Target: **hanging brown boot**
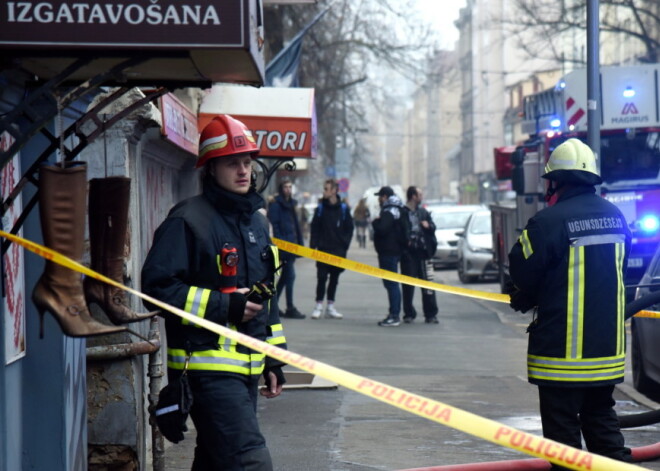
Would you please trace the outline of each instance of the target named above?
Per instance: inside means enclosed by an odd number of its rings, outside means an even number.
[[[83,256],[87,182],[86,177],[86,164],[78,162],[69,162],[62,166],[44,166],[39,169],[39,195],[40,217],[44,243],[48,247],[80,263]],[[109,326],[101,323],[92,318],[85,301],[80,273],[50,261],[46,261],[45,269],[32,294],[33,301],[40,315],[40,337],[43,337],[43,316],[46,311],[50,312],[58,322],[64,334],[73,337],[82,337],[109,334],[125,331],[124,327]]]
[[[130,194],[130,178],[117,176],[90,180],[89,201],[89,231],[91,262],[91,269],[98,272],[119,283],[124,284],[124,252],[126,243]],[[116,324],[136,322],[152,317],[159,311],[142,314],[138,314],[129,308],[125,291],[121,289],[87,276],[84,281],[84,291],[88,305],[95,303],[101,307],[112,322]]]

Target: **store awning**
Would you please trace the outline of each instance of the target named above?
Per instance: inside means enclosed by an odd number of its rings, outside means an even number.
[[[203,129],[213,117],[219,114],[228,114],[243,122],[252,132],[260,149],[260,157],[301,158],[316,158],[317,135],[313,88],[285,88],[265,87],[257,89],[252,87],[218,84],[213,86],[210,92],[204,99],[201,106],[198,121],[199,130]]]

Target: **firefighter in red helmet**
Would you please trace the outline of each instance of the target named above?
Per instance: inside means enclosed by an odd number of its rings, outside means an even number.
[[[176,204],[157,230],[142,270],[142,288],[145,293],[191,313],[279,347],[286,347],[276,301],[269,299],[270,291],[261,289],[255,298],[253,288],[271,285],[279,262],[278,250],[270,241],[268,221],[259,210],[265,203],[252,184],[252,159],[259,153],[253,136],[244,124],[228,115],[218,115],[201,132],[197,168],[203,168],[203,193]],[[258,392],[268,398],[279,396],[285,381],[279,362],[224,337],[189,323],[170,313],[162,313],[166,321],[168,378],[171,385],[186,379],[193,397],[190,413],[198,435],[192,470],[272,471],[271,458],[258,425],[256,409],[259,376],[264,376],[267,385]],[[179,422],[169,431],[169,423],[161,428],[165,436],[175,442],[183,438],[184,425]]]

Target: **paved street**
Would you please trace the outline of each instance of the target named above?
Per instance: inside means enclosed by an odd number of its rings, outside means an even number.
[[[506,304],[484,302],[438,292],[440,325],[429,325],[419,322],[394,328],[384,328],[376,325],[387,313],[387,296],[380,280],[351,272],[341,274],[336,306],[345,316],[344,320],[308,319],[314,303],[315,271],[314,262],[302,259],[296,262],[297,274],[295,294],[297,307],[309,316],[304,320],[283,320],[290,350],[367,377],[393,385],[535,434],[541,435],[536,388],[527,383],[525,363],[527,317],[511,311]],[[337,471],[387,470],[523,458],[527,456],[423,419],[343,388],[286,390],[279,399],[259,401],[259,417],[278,471],[330,470]],[[190,469],[194,439],[192,431],[182,443],[167,447],[167,470]],[[625,386],[617,391],[619,414],[636,413],[660,406],[642,398]],[[660,426],[654,425],[625,432],[628,445],[634,447],[652,444],[660,440]],[[360,249],[355,246],[349,252],[349,258],[376,266],[374,248]],[[459,285],[454,270],[435,271],[436,282]],[[467,287],[497,292],[498,286],[490,283],[478,283]],[[414,302],[421,318],[421,300],[417,290]],[[660,470],[660,462],[642,464],[646,468]]]

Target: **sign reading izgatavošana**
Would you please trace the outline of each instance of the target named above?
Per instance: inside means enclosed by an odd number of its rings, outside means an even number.
[[[60,48],[64,46],[74,48],[104,47],[117,48],[137,46],[159,48],[224,47],[245,47],[247,41],[244,24],[244,8],[249,8],[244,0],[103,0],[97,1],[65,0],[35,1],[4,1],[0,7],[0,47],[5,46],[29,47],[34,46]]]

